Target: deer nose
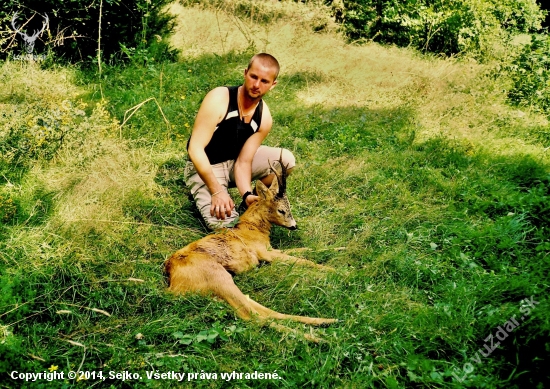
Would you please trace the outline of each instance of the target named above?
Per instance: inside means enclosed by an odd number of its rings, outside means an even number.
[[[294,230],[298,229],[297,225],[296,224],[287,228],[290,230]]]

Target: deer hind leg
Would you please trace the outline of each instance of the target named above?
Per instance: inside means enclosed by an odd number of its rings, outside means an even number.
[[[193,261],[179,262],[175,261],[174,263],[169,262],[168,268],[170,279],[170,290],[176,293],[197,292],[204,294],[211,293],[226,301],[233,307],[240,318],[246,320],[251,320],[256,319],[260,321],[265,321],[269,319],[287,319],[313,325],[320,325],[333,323],[337,321],[336,319],[315,318],[293,315],[287,315],[272,310],[256,302],[245,295],[241,291],[234,282],[232,277],[220,263],[207,261],[198,263]]]
[[[176,293],[184,294],[190,292],[197,292],[203,294],[213,294],[229,303],[235,309],[238,316],[245,320],[250,320],[256,315],[262,318],[262,315],[256,311],[251,300],[241,292],[234,282],[232,277],[222,265],[216,262],[209,261],[197,262],[190,260],[171,260],[167,264],[167,272],[169,273],[170,281],[169,290]]]
[[[216,277],[217,277],[216,286],[213,292],[219,297],[225,300],[235,309],[238,316],[245,320],[249,320],[256,319],[262,321],[273,319],[291,320],[313,325],[320,325],[333,323],[337,321],[336,319],[315,318],[302,316],[283,314],[270,309],[256,302],[245,295],[242,292],[235,284],[230,274],[222,267],[223,271],[217,272]]]
[[[336,270],[329,266],[321,265],[309,260],[289,255],[279,250],[274,249],[267,252],[261,258],[269,262],[279,261],[285,263],[294,264],[298,264],[316,268],[322,270],[334,272]]]
[[[253,300],[249,299],[256,312],[260,313],[261,311],[262,315],[261,316],[265,318],[284,319],[296,321],[312,325],[321,325],[333,323],[339,321],[336,319],[320,318],[308,317],[304,316],[283,314],[272,310],[258,303]]]

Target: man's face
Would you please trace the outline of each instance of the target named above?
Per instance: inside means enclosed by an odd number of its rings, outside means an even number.
[[[275,80],[276,74],[276,68],[264,66],[259,60],[255,60],[250,68],[245,70],[244,75],[244,90],[248,97],[254,100],[261,98],[276,85],[277,81]]]

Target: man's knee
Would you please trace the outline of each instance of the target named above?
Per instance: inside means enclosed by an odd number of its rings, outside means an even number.
[[[283,165],[287,168],[287,173],[295,167],[296,163],[295,157],[291,151],[287,149],[283,149],[281,157]]]
[[[286,176],[290,175],[296,164],[295,158],[293,154],[290,150],[286,149],[282,149],[282,154],[280,154],[280,160],[282,161],[282,165],[286,167]],[[261,178],[262,183],[268,187],[270,186],[274,177],[272,170],[274,167],[280,173],[280,169],[277,169],[277,164],[275,164],[271,161],[272,166],[269,170],[269,174]],[[279,161],[279,159],[276,160]]]
[[[234,224],[236,219],[237,219],[238,215],[236,212],[229,217],[226,217],[224,220],[218,219],[209,215],[207,215],[203,214],[203,219],[210,230],[214,231],[220,228],[227,227],[228,227]]]

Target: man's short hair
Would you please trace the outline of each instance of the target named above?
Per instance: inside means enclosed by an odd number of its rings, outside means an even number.
[[[250,61],[247,69],[249,70],[255,60],[259,60],[262,64],[263,65],[267,67],[272,67],[276,69],[275,80],[276,80],[279,74],[280,68],[279,62],[278,62],[276,58],[269,54],[265,53],[260,53],[253,56]]]

